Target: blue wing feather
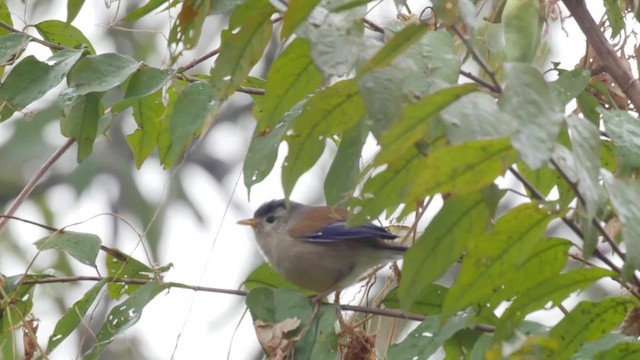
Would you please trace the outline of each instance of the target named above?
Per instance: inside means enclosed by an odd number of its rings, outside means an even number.
[[[308,240],[314,242],[336,242],[344,240],[349,240],[367,238],[394,239],[398,237],[382,227],[372,224],[367,224],[351,227],[347,227],[345,221],[338,221],[329,224],[317,231],[312,233],[306,234],[303,237]]]

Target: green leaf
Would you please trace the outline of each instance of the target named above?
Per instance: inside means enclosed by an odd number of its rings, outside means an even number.
[[[359,76],[373,69],[387,66],[396,58],[403,53],[410,47],[422,38],[429,31],[430,27],[429,25],[420,23],[416,24],[409,24],[396,34],[378,51],[360,68]]]
[[[139,321],[145,306],[156,296],[161,292],[168,288],[171,284],[164,284],[153,281],[144,285],[134,292],[123,302],[114,306],[108,314],[105,322],[96,335],[96,339],[94,345],[84,355],[83,359],[88,360],[98,360],[108,344],[118,335],[122,333]]]
[[[21,110],[33,102],[41,97],[60,83],[67,73],[83,53],[79,50],[63,50],[50,57],[46,62],[55,62],[54,66],[38,61],[34,56],[28,56],[13,67],[12,71],[9,73],[0,87],[0,121],[8,119],[16,111]]]
[[[369,125],[370,130],[378,140],[382,135],[399,116],[403,107],[407,101],[405,94],[402,93],[403,79],[403,71],[393,66],[380,69],[374,69],[364,74],[357,79],[360,92],[366,111],[366,121]]]
[[[440,30],[428,32],[422,39],[412,46],[400,57],[393,63],[402,71],[403,89],[403,93],[412,96],[414,95],[423,96],[441,88],[443,83],[450,84],[456,84],[458,80],[461,61],[459,54],[459,49],[454,41],[453,35],[449,33],[446,29],[442,28]],[[415,68],[417,70],[411,71],[407,70]]]
[[[481,194],[477,192],[466,196],[454,196],[445,200],[443,207],[433,219],[415,244],[409,248],[404,257],[403,274],[399,287],[402,308],[407,309],[417,300],[424,289],[444,274],[460,257],[469,241],[476,241],[477,237],[485,231],[489,225],[490,212]]]
[[[387,168],[383,171],[376,174],[367,180],[364,184],[360,197],[353,199],[350,208],[359,209],[351,219],[350,217],[349,223],[354,224],[359,224],[375,218],[385,210],[388,210],[387,215],[389,217],[393,211],[402,203],[404,203],[409,190],[422,170],[424,158],[414,147],[410,149],[401,157],[389,163]]]
[[[11,33],[0,37],[0,64],[4,64],[15,56],[31,41],[31,38],[27,35],[15,33]]]
[[[365,44],[363,23],[361,19],[365,16],[366,7],[362,7],[337,14],[329,12],[321,13],[320,19],[314,19],[313,23],[303,23],[298,30],[297,36],[308,40],[311,46],[311,55],[315,63],[325,76],[343,76],[354,70],[356,63],[361,57]]]
[[[469,94],[457,100],[455,106],[450,106],[442,110],[441,114],[447,136],[451,144],[460,144],[468,141],[494,139],[509,136],[515,131],[516,127],[515,119],[501,111],[498,107],[494,98],[486,93],[477,92]]]
[[[35,244],[39,250],[54,249],[64,251],[82,263],[93,267],[97,267],[95,262],[101,245],[101,240],[98,236],[94,234],[73,232],[69,231],[55,232],[50,236],[45,237],[35,242]]]
[[[480,336],[476,342],[468,356],[468,360],[486,360],[485,354],[491,347],[493,338],[492,335],[485,333]]]
[[[172,24],[169,34],[168,44],[174,47],[182,47],[186,50],[194,48],[199,40],[205,20],[210,11],[213,1],[182,1],[180,10]]]
[[[299,177],[313,166],[321,155],[325,145],[324,137],[340,133],[357,123],[364,115],[364,106],[354,79],[341,81],[318,93],[306,102],[301,113],[292,124],[293,135],[287,137],[289,151],[283,165],[282,174],[282,183],[287,199]]]
[[[264,180],[271,171],[277,159],[278,151],[284,135],[288,131],[293,120],[298,117],[302,111],[305,101],[302,101],[297,104],[288,112],[283,117],[281,123],[276,126],[273,130],[265,134],[262,133],[256,128],[243,165],[244,182],[249,192],[252,186]]]
[[[445,193],[466,194],[483,188],[493,182],[495,178],[503,174],[505,169],[514,161],[513,150],[508,140],[504,139],[469,142],[463,144],[436,149],[421,161],[423,174],[428,174],[428,176],[418,176],[409,194],[409,200],[417,200],[438,193]]]
[[[66,137],[74,138],[78,144],[77,162],[81,162],[91,154],[97,134],[98,126],[98,122],[103,112],[102,105],[100,101],[100,95],[95,93],[89,93],[89,94],[78,96],[71,94],[70,98],[62,97],[63,107],[63,116],[60,122],[61,132]]]
[[[576,100],[578,107],[584,116],[590,120],[593,124],[599,124],[600,116],[597,110],[600,106],[599,100],[592,94],[586,91],[584,91],[577,96]]]
[[[312,60],[310,54],[309,44],[302,39],[298,38],[291,42],[274,62],[267,75],[266,82],[266,93],[264,97],[264,114],[258,125],[259,132],[268,129],[274,129],[282,120],[283,115],[321,84],[323,77]]]
[[[140,169],[145,159],[152,153],[158,142],[158,137],[160,130],[160,122],[165,113],[165,109],[163,105],[161,90],[155,93],[138,99],[133,105],[133,115],[138,127],[135,132],[127,136],[127,140],[132,151],[137,169]]]
[[[312,310],[309,300],[300,292],[289,289],[270,289],[262,287],[257,287],[249,292],[245,301],[251,313],[253,319],[273,323],[279,322],[286,319],[296,317],[304,322],[311,318]]]
[[[316,293],[314,292],[302,289],[284,279],[280,274],[267,263],[263,263],[251,272],[243,284],[250,291],[258,287],[279,288],[293,289],[299,291],[300,291],[306,295],[312,295]]]
[[[615,278],[616,274],[608,270],[600,268],[585,268],[575,270],[539,281],[537,285],[524,292],[516,298],[509,307],[502,315],[496,329],[494,337],[497,341],[504,339],[511,334],[513,330],[528,314],[545,306],[546,304],[551,303],[550,307],[554,307],[560,304],[572,293],[578,290],[586,288],[601,278],[607,276]]]
[[[109,90],[123,83],[133,73],[139,68],[140,64],[132,58],[114,53],[106,53],[106,54],[86,56],[78,61],[69,74],[67,78],[67,82],[69,87],[74,89],[77,94],[82,95],[92,92],[101,92]]]
[[[134,21],[139,19],[148,14],[167,2],[166,0],[149,0],[146,4],[131,11],[126,16],[121,19],[121,21],[128,22]],[[167,10],[172,7],[172,5],[168,5]]]
[[[352,9],[356,7],[368,4],[371,0],[349,0],[351,1],[342,2],[338,2],[337,6],[330,9],[333,12],[340,12]]]
[[[128,81],[124,97],[126,98],[139,97],[150,95],[160,89],[170,80],[174,73],[172,70],[162,69],[150,67],[139,68],[131,77]]]
[[[159,151],[161,162],[165,168],[170,167],[177,159],[194,137],[198,135],[201,131],[203,126],[212,115],[212,109],[216,108],[220,105],[215,102],[209,86],[206,82],[195,82],[186,86],[180,93],[173,106],[167,127],[161,130],[160,137],[164,131],[169,140],[168,145],[159,140]]]
[[[426,286],[422,286],[420,293],[416,296],[416,300],[412,302],[410,306],[406,308],[407,312],[428,315],[435,315],[439,314],[449,289],[441,285],[435,284],[427,284]],[[383,303],[387,308],[397,309],[401,307],[400,290],[397,286],[384,298]],[[403,276],[407,275],[408,271],[404,271]]]
[[[245,18],[241,24],[234,24],[234,14],[239,11],[247,11],[239,6],[232,16],[229,24],[234,26],[222,31],[222,41],[219,54],[211,71],[210,83],[212,87],[216,102],[221,102],[236,91],[248,76],[249,72],[262,56],[265,48],[271,38],[272,28],[271,15],[274,11],[273,7],[260,0],[258,9]]]
[[[492,232],[487,233],[483,236],[470,242],[458,277],[448,294],[442,312],[444,316],[449,316],[462,309],[480,303],[484,304],[494,292],[502,287],[506,288],[515,282],[522,281],[518,274],[519,268],[525,265],[532,255],[532,251],[538,243],[543,241],[546,228],[551,216],[543,209],[539,208],[537,204],[529,203],[517,207],[499,218]]]
[[[297,29],[300,24],[304,22],[311,12],[320,1],[318,0],[291,0],[283,18],[283,23],[280,36],[281,39],[286,39]]]
[[[71,23],[76,17],[80,11],[85,1],[86,0],[67,0],[67,14],[66,23]]]
[[[627,336],[617,333],[609,333],[602,338],[596,341],[584,344],[571,358],[572,360],[587,359],[603,359],[595,356],[601,353],[606,354],[610,349],[614,354],[616,351],[612,349],[617,345],[626,343],[627,346],[630,343],[636,343],[636,339],[631,336]],[[613,357],[607,357],[604,359],[625,359],[625,356],[615,356]],[[621,348],[628,350],[630,349],[622,344]],[[632,350],[629,355],[633,354]]]
[[[612,141],[604,140],[600,142],[601,149],[600,160],[602,167],[610,172],[615,173],[618,168],[618,158],[616,152],[615,146]]]
[[[598,128],[586,119],[575,116],[568,116],[567,121],[571,135],[572,152],[576,161],[577,188],[584,200],[589,220],[595,216],[601,200],[601,187],[599,181],[600,159],[600,134]]]
[[[296,318],[300,320],[300,324],[306,324],[312,319],[313,310],[309,301],[302,293],[288,289],[271,289],[259,287],[250,291],[246,298],[246,303],[254,322],[257,320],[274,325],[283,321]],[[321,306],[318,310],[318,314],[312,321],[306,333],[296,344],[295,348],[296,360],[303,359],[335,358],[337,351],[337,341],[334,328],[336,319],[335,314],[337,309],[333,306]],[[293,330],[286,333],[286,337],[291,339],[298,335],[302,325]]]
[[[607,19],[611,30],[610,38],[613,40],[618,36],[624,27],[625,23],[624,14],[620,7],[620,4],[618,0],[604,0],[604,7],[605,5]]]
[[[282,165],[282,184],[284,192],[286,198],[289,198],[294,187],[301,175],[308,171],[320,158],[325,148],[325,142],[324,138],[314,137],[308,137],[304,139],[297,137],[288,137],[287,142],[289,151]]]
[[[541,279],[547,279],[557,275],[562,271],[566,264],[568,251],[572,244],[567,239],[550,238],[536,244],[529,252],[528,258],[524,261],[516,264],[517,268],[516,272],[506,281],[504,285],[494,291],[485,303],[486,307],[480,314],[484,316],[488,315],[491,320],[494,316],[493,311],[502,301],[507,300],[537,286]]]
[[[11,12],[8,8],[6,1],[2,1],[1,3],[0,1],[0,21],[1,21],[11,26],[13,26],[13,22],[11,16]],[[0,35],[6,35],[12,33],[9,29],[0,28]]]
[[[106,265],[109,276],[119,279],[134,279],[151,280],[153,275],[160,270],[153,271],[153,269],[132,257],[131,257],[116,249],[110,248],[107,253]],[[140,288],[140,285],[111,282],[108,286],[108,293],[111,299],[120,299],[125,294],[130,295]]]
[[[81,49],[86,46],[91,54],[97,54],[91,43],[81,31],[69,23],[57,20],[46,20],[35,25],[35,27],[38,32],[46,41],[60,45],[67,48],[76,49]]]
[[[383,134],[380,140],[382,149],[376,158],[376,164],[386,163],[398,157],[424,136],[431,123],[432,118],[438,113],[464,95],[477,90],[477,85],[473,84],[464,84],[443,89],[427,96],[403,109],[400,119],[394,124]]]
[[[606,174],[604,183],[609,194],[612,206],[615,210],[622,225],[622,238],[626,248],[626,257],[623,269],[623,279],[626,281],[631,277],[636,269],[640,268],[640,186],[637,182],[613,178],[610,174]]]
[[[544,14],[538,0],[506,0],[502,15],[502,24],[505,44],[504,49],[508,61],[527,63],[531,63],[535,58],[540,41],[543,28]]]
[[[545,196],[548,196],[552,189],[558,184],[563,184],[567,182],[554,170],[547,167],[542,167],[532,171],[524,162],[518,162],[517,164],[518,170],[534,187],[536,189]]]
[[[327,173],[324,183],[324,192],[326,201],[328,205],[335,205],[343,202],[349,198],[356,186],[360,172],[360,164],[362,149],[368,133],[367,124],[363,121],[361,121],[353,127],[345,131],[341,140],[336,154]]]
[[[622,110],[605,110],[600,108],[598,110],[602,116],[606,132],[616,146],[616,152],[621,163],[621,165],[629,167],[640,167],[640,122],[637,118]]]
[[[557,345],[557,350],[550,354],[544,354],[555,359],[564,359],[568,358],[584,343],[596,340],[600,338],[608,333],[622,322],[628,311],[632,309],[634,305],[634,301],[630,299],[617,297],[615,298],[609,298],[598,302],[582,301],[551,330],[549,334],[552,339],[556,341]]]
[[[50,353],[76,329],[102,289],[107,283],[108,279],[102,279],[97,283],[88,291],[84,294],[82,298],[73,304],[58,321],[49,339],[47,346],[47,353]]]
[[[617,345],[608,350],[601,352],[596,355],[595,360],[607,360],[611,359],[622,360],[630,360],[637,359],[640,355],[640,343],[634,342],[627,342],[625,343],[617,344]]]
[[[313,360],[316,359],[333,359],[337,358],[338,352],[338,341],[336,333],[335,326],[337,319],[337,315],[338,308],[334,305],[320,307],[312,325],[312,329],[314,337],[312,346],[303,348],[296,352],[296,358]],[[306,349],[310,349],[308,357],[306,354]]]
[[[569,102],[579,96],[584,90],[589,83],[591,76],[591,72],[589,69],[581,68],[577,68],[570,71],[563,70],[556,81],[550,84],[551,89],[557,94],[555,99],[558,99],[558,103],[564,108]]]
[[[511,136],[513,147],[518,150],[524,162],[534,170],[546,164],[553,152],[562,121],[563,113],[555,109],[550,105],[554,103],[549,86],[536,68],[530,65],[521,63],[505,63],[504,68],[506,83],[504,91],[499,101],[500,108],[518,121],[517,132]]]
[[[431,316],[422,322],[400,343],[392,345],[389,349],[387,356],[390,359],[427,359],[437,351],[444,343],[456,333],[466,327],[474,315],[473,310],[469,309],[446,319],[443,324],[439,316]]]

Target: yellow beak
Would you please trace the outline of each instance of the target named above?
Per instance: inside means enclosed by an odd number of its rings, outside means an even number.
[[[256,228],[258,224],[258,223],[255,219],[251,218],[250,219],[246,219],[238,221],[237,224],[243,225],[247,225],[253,227],[251,228]]]

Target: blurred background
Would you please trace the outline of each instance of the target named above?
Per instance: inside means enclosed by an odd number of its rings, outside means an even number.
[[[137,128],[130,112],[115,117],[106,137],[102,136],[96,142],[93,154],[80,165],[75,162],[75,145],[55,165],[15,215],[33,221],[98,235],[105,245],[117,248],[139,259],[157,265],[174,264],[164,280],[237,290],[249,273],[262,262],[249,230],[235,224],[237,220],[251,216],[254,210],[265,201],[282,196],[279,161],[267,179],[251,189],[250,198],[242,180],[242,163],[250,142],[255,122],[252,115],[252,101],[248,95],[237,93],[224,105],[212,129],[189,148],[181,162],[169,170],[163,170],[156,158],[151,158],[137,171],[125,137]],[[262,357],[243,298],[231,295],[173,289],[159,295],[145,308],[141,321],[107,348],[104,359],[167,359],[214,358],[249,359]],[[65,88],[64,83],[25,111],[0,124],[0,200],[5,209],[47,158],[67,140],[60,135],[58,95]],[[167,67],[169,56],[166,40],[170,24],[177,11],[158,12],[135,23],[122,24],[116,20],[146,2],[136,1],[87,0],[73,24],[89,38],[98,53],[115,52],[128,55],[151,66]],[[56,251],[48,251],[38,254],[33,242],[50,233],[32,225],[12,221],[0,236],[0,272],[7,276],[23,273],[29,268],[32,273],[49,272],[58,276],[95,275],[95,271]],[[60,316],[91,287],[92,283],[39,285],[36,290],[33,313],[40,319],[38,334],[41,343],[45,343]],[[547,39],[549,51],[545,68],[551,67],[550,62],[561,62],[564,68],[572,68],[584,52],[584,40],[574,22],[548,23]],[[66,1],[16,1],[7,1],[16,28],[50,19],[65,20]],[[295,201],[318,204],[323,202],[322,183],[335,149],[330,144],[320,162],[298,182],[292,196]],[[212,15],[208,19],[198,46],[184,53],[175,67],[184,65],[219,45],[218,35],[227,22],[226,15]],[[88,331],[78,331],[51,354],[52,359],[79,359],[86,348]],[[397,10],[393,1],[382,1],[367,17],[381,26],[396,18]],[[262,61],[256,65],[252,75],[263,78],[281,46],[276,34]],[[93,314],[92,331],[96,331],[113,304],[103,295]],[[45,60],[50,54],[49,49],[32,43],[26,52]],[[190,74],[207,73],[215,60],[211,59],[190,70]],[[407,1],[410,7],[417,12],[429,5],[426,1]],[[152,253],[148,258],[140,241],[141,235],[149,243]],[[601,4],[590,3],[594,17],[602,13]],[[373,154],[376,145],[370,142],[366,150]],[[503,186],[511,186],[512,181],[506,178]],[[284,144],[279,154],[287,154]],[[369,33],[372,38],[379,38],[379,34]]]

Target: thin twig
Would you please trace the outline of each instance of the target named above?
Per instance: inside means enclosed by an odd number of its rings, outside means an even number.
[[[460,69],[459,74],[466,77],[471,80],[490,90],[495,93],[500,93],[501,89],[471,73],[464,70]]]
[[[58,149],[51,156],[34,175],[32,179],[29,181],[9,207],[5,213],[4,212],[5,217],[0,218],[0,234],[10,219],[8,216],[14,215],[16,211],[22,204],[38,184],[42,178],[56,161],[75,143],[75,139],[70,138]]]
[[[484,71],[491,79],[494,85],[495,89],[497,89],[496,93],[501,93],[502,89],[494,73],[476,51],[475,49],[461,31],[455,26],[448,27],[459,37],[466,47],[475,61]]]
[[[34,285],[60,283],[68,283],[84,281],[101,281],[105,279],[113,283],[119,283],[135,285],[143,285],[158,280],[152,279],[127,279],[110,277],[92,276],[73,276],[71,277],[56,277],[33,279],[24,279],[21,284],[28,285]],[[373,308],[354,305],[339,305],[341,310],[352,311],[370,314],[417,321],[422,321],[427,318],[425,315],[415,314],[392,309]],[[228,289],[191,285],[174,282],[164,283],[170,287],[197,291],[228,294],[231,295],[244,296],[248,296],[248,291],[242,290]],[[495,331],[494,326],[483,324],[476,324],[475,328],[482,331],[489,332]]]
[[[63,50],[67,49],[66,47],[43,40],[40,39],[36,37],[18,29],[13,27],[10,25],[4,22],[0,21],[0,27],[12,32],[15,33],[24,35],[28,37],[33,41],[40,44],[55,50]]]
[[[221,48],[217,48],[195,59],[183,67],[182,66],[182,71],[187,71],[199,64],[218,54]]]
[[[219,54],[220,50],[220,46],[219,48],[214,49],[195,59],[186,65],[181,68],[182,72],[188,71],[197,65]],[[271,20],[273,25],[274,24],[275,24],[281,21],[282,21],[283,17],[281,16],[277,16]]]
[[[611,279],[617,282],[622,286],[625,288],[633,295],[637,298],[640,298],[640,294],[636,288],[621,280],[623,279],[619,278],[614,278],[612,277]],[[580,256],[581,255],[569,253],[569,257],[586,265],[592,267],[598,267],[597,265],[587,260]]]
[[[385,33],[385,29],[371,21],[366,18],[363,18],[363,22],[370,28],[370,30],[383,34]]]
[[[598,219],[594,217],[591,221],[592,224],[598,231],[603,237],[606,243],[613,249],[614,253],[620,257],[624,262],[626,259],[626,255],[619,247],[600,223]],[[570,180],[568,176],[555,160],[551,159],[550,162],[567,183],[575,194],[583,206],[586,206],[586,202],[584,198],[578,189],[577,184]],[[640,280],[634,274],[634,281],[636,285],[640,287]]]
[[[236,91],[252,95],[265,95],[266,92],[265,89],[256,88],[240,86]]]
[[[564,171],[552,157],[549,161],[558,172],[565,181],[570,187],[571,188],[578,199],[579,202],[584,206],[586,206],[586,202],[584,198],[578,188],[576,183],[572,181]]]
[[[543,201],[547,199],[521,174],[512,166],[508,169],[523,185],[526,189],[530,191],[534,199]],[[600,260],[608,266],[614,271],[619,274],[622,274],[622,269],[596,248],[594,251],[594,256]],[[564,216],[560,218],[579,238],[584,239],[584,235],[573,219],[567,216]],[[632,278],[634,284],[640,288],[640,280],[635,274]]]

